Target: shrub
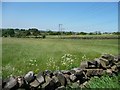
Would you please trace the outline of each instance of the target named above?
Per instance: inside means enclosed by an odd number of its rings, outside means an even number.
[[[45,37],[46,39],[46,35],[42,35],[43,40]]]

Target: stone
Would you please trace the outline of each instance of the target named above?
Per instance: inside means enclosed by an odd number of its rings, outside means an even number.
[[[88,68],[97,68],[97,61],[88,61]]]
[[[33,87],[38,87],[40,84],[38,80],[36,78],[34,81],[30,83],[30,86]]]
[[[83,86],[86,86],[87,82],[87,81],[83,83]]]
[[[59,87],[60,85],[61,87],[61,82],[59,80],[55,75],[54,77],[53,75],[52,80],[55,84],[55,88]]]
[[[80,72],[76,72],[75,75],[77,78],[78,81],[79,79],[81,84],[82,83],[86,81],[87,80],[87,76],[86,76],[84,71],[82,69]]]
[[[60,86],[61,84],[56,76],[53,76],[51,79],[49,76],[45,76],[45,83],[41,85],[43,89],[44,88],[47,88],[51,87],[54,88],[52,87],[56,88]]]
[[[116,65],[120,65],[120,61],[119,60],[116,64]]]
[[[86,87],[88,83],[88,81],[85,81],[84,83],[79,86],[82,88],[86,88]]]
[[[120,54],[116,57],[118,57],[118,61],[120,61]]]
[[[94,65],[89,65],[88,67],[89,69],[96,68],[96,66]]]
[[[17,81],[19,85],[19,87],[23,87],[25,83],[24,78],[20,76],[18,76],[17,79]]]
[[[48,84],[49,86],[49,84],[52,79],[53,78],[49,78],[51,77],[47,75],[45,77],[45,83],[41,85],[43,87],[41,88],[45,88]]]
[[[86,76],[84,71],[82,69],[77,71],[76,71],[74,75],[78,78],[76,79],[84,82],[87,78],[87,76]]]
[[[114,60],[114,56],[109,54],[103,54],[101,57],[108,60],[109,61],[110,61]]]
[[[28,89],[21,88],[16,89],[19,90],[26,90]]]
[[[53,72],[50,70],[46,70],[45,69],[44,74],[51,77],[53,76]]]
[[[80,68],[74,68],[70,70],[76,70],[74,71],[81,70],[81,68]]]
[[[2,82],[2,87],[3,89],[8,81],[9,83],[9,78],[5,78],[7,79],[3,79]]]
[[[55,76],[52,77],[52,78],[56,84],[58,81],[59,81],[57,77]]]
[[[81,82],[77,81],[73,83],[72,84],[72,88],[79,89],[80,87],[80,83]]]
[[[74,82],[78,79],[77,78],[73,73],[71,76],[70,74],[70,79],[73,83]]]
[[[29,83],[33,81],[34,81],[35,77],[33,71],[29,71],[24,77],[25,80]]]
[[[114,56],[114,58],[113,63],[117,63],[119,61],[118,57],[119,58],[118,56]]]
[[[86,75],[91,77],[92,76],[99,76],[100,74],[100,76],[104,74],[105,71],[102,69],[86,69],[87,73],[86,71]]]
[[[58,73],[61,73],[61,71],[57,70],[53,72],[53,75],[57,76]]]
[[[96,67],[99,68],[100,68],[100,59],[99,58],[95,58],[94,60],[96,63]]]
[[[88,68],[88,62],[87,61],[83,61],[82,63],[81,61],[80,68],[83,69]]]
[[[70,70],[71,74],[75,74],[80,73],[84,70],[80,68],[74,68]]]
[[[4,87],[6,89],[14,89],[18,88],[18,83],[16,78],[12,76],[9,78],[9,80]]]
[[[72,69],[70,71],[70,75],[75,73],[76,71]]]
[[[19,90],[23,90],[23,89],[27,90],[30,89],[29,86],[29,84],[27,84],[23,77],[19,76],[18,75],[17,80],[19,86]]]
[[[46,82],[42,84],[41,87],[42,89],[43,87],[43,89],[49,85],[49,82]]]
[[[83,77],[83,79],[88,80],[89,79],[84,71],[82,75]]]
[[[44,73],[46,75],[48,75],[52,73],[52,71],[50,70],[45,70]]]
[[[40,72],[36,77],[36,78],[40,84],[44,83],[45,80],[44,79],[43,72]]]
[[[56,88],[55,84],[53,80],[51,80],[48,85],[43,89],[48,90],[55,90],[55,86]]]
[[[70,75],[71,74],[69,70],[62,70],[60,71],[64,74],[66,74]]]
[[[66,78],[67,84],[71,84],[70,77],[70,75],[66,74],[64,74],[65,78]]]
[[[58,73],[56,77],[57,77],[62,86],[66,86],[67,82],[65,77],[62,73]]]
[[[114,72],[118,72],[118,70],[116,65],[113,65],[111,68],[112,71]]]
[[[50,76],[46,75],[45,78],[45,82],[50,82],[52,79]],[[54,76],[53,75],[53,77],[54,77]]]
[[[115,64],[118,70],[119,73],[120,71],[120,61],[116,63]]]
[[[119,61],[116,65],[119,72],[120,72],[120,63]]]
[[[88,65],[96,65],[96,61],[88,61]]]
[[[55,89],[56,90],[66,90],[65,86],[61,86]]]
[[[79,69],[75,70],[77,72],[73,73],[77,76],[77,75],[81,75],[83,73],[83,69]]]
[[[109,63],[110,62],[106,59],[102,58],[100,58],[100,63],[104,70],[105,69],[106,69]]]
[[[106,72],[107,74],[112,75],[112,69],[107,69]]]

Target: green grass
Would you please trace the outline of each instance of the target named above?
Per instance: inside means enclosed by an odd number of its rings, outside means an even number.
[[[2,43],[2,66],[3,78],[8,76],[12,74],[13,75],[22,75],[26,73],[30,70],[32,70],[36,73],[40,72],[38,71],[49,69],[53,70],[60,69],[69,69],[73,67],[77,67],[79,66],[81,61],[86,60],[92,60],[95,58],[99,57],[101,54],[106,53],[117,55],[118,53],[118,40],[95,40],[82,40],[76,39],[78,40],[66,39],[41,39],[23,38],[3,38]],[[62,65],[62,61],[65,61],[68,57],[70,60],[74,60],[72,62],[72,64],[66,62],[66,64]],[[70,56],[65,56],[65,53],[66,54],[70,54]],[[64,55],[65,57],[66,58],[62,58]]]
[[[0,38],[0,43],[1,41],[0,46],[0,80],[2,77],[2,38]]]
[[[87,86],[87,88],[110,88],[108,89],[115,88],[120,88],[120,81],[119,83],[120,78],[120,74],[117,76],[111,77],[107,75],[105,75],[99,78],[97,77],[98,78],[92,77]]]

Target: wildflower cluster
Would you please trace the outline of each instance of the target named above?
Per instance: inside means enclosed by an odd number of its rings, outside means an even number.
[[[64,54],[61,58],[61,64],[63,68],[64,66],[64,69],[67,69],[72,68],[73,64],[76,59],[73,55],[69,54]]]
[[[86,58],[88,57],[84,54],[82,57],[82,61],[89,60],[89,58]]]
[[[27,70],[34,70],[34,71],[36,74],[39,70],[38,66],[38,62],[37,59],[31,59],[26,61],[23,63],[27,63],[27,68],[26,66]]]
[[[28,65],[31,66],[38,66],[37,61],[36,59],[31,59],[28,61]]]
[[[61,60],[60,62],[55,60],[54,58],[50,58],[47,62],[46,64],[47,68],[47,69],[58,70],[65,69],[69,69],[73,67],[74,62],[76,59],[73,55],[69,54],[65,54],[61,57],[60,61]]]
[[[57,63],[54,58],[49,58],[49,59],[46,64],[47,68],[47,69],[58,70],[59,70],[59,65],[58,67]]]

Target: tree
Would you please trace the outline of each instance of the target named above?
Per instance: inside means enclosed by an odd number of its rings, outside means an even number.
[[[24,31],[26,37],[27,36],[31,35],[31,34],[29,30],[25,30],[27,31]]]
[[[2,37],[7,37],[8,35],[8,34],[7,30],[3,29],[2,30]]]
[[[38,36],[40,32],[39,33],[38,29],[34,28],[28,30],[32,33],[30,34],[34,35],[36,38]]]
[[[111,34],[120,35],[120,32],[114,32]]]
[[[47,37],[46,36],[44,33],[42,36],[43,39]]]
[[[97,35],[101,35],[101,32],[99,31],[95,31],[96,36]]]
[[[10,37],[14,37],[15,35],[14,29],[10,29],[8,30],[8,34]]]
[[[89,35],[94,35],[94,33],[90,32]]]
[[[84,32],[80,32],[80,35],[86,35],[88,33]]]

